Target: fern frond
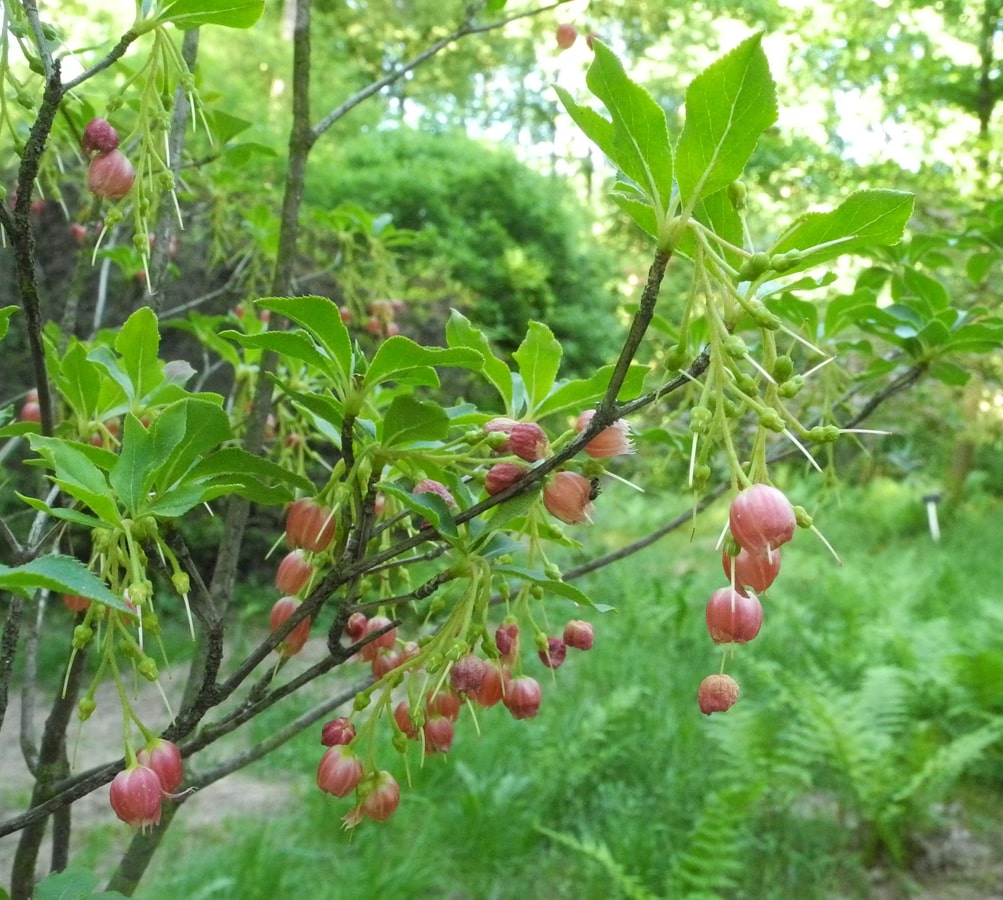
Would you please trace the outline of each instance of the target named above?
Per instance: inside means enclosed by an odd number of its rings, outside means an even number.
[[[752,820],[751,809],[765,787],[762,782],[722,788],[707,795],[699,817],[690,834],[684,853],[673,860],[666,888],[666,896],[691,898],[704,897],[719,897],[732,892],[742,884],[747,865],[747,853]]]
[[[613,856],[605,842],[587,838],[580,840],[569,834],[552,830],[536,824],[535,829],[560,844],[576,851],[597,864],[607,873],[618,889],[618,895],[633,900],[659,900],[656,896],[647,891],[640,879],[628,872]]]

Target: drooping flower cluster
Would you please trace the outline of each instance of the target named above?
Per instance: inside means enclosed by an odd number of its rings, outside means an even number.
[[[729,585],[715,590],[707,602],[705,615],[708,632],[713,642],[721,644],[747,643],[759,634],[763,621],[763,608],[758,595],[770,587],[781,570],[780,546],[792,539],[798,525],[796,512],[784,494],[768,484],[758,483],[748,487],[735,496],[729,509],[729,531],[731,542],[724,550],[722,560]],[[707,714],[728,710],[738,698],[738,686],[730,676],[720,674],[707,677],[698,690],[698,700],[701,711]]]

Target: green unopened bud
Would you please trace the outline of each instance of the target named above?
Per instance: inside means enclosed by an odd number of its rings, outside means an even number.
[[[562,573],[560,567],[553,563],[547,563],[544,568],[544,573],[549,580],[558,581],[562,580]]]
[[[813,525],[813,519],[802,506],[794,506],[795,519],[799,527],[804,528],[811,528]]]
[[[408,737],[401,731],[394,731],[392,738],[392,745],[397,752],[401,754],[406,754],[408,750]]]
[[[754,281],[770,269],[770,257],[765,253],[761,252],[757,252],[747,259],[739,270],[738,277],[739,281]]]
[[[705,464],[698,464],[693,467],[692,485],[694,489],[700,490],[707,484],[711,476],[711,469],[709,465]]]
[[[779,386],[778,391],[779,395],[785,399],[790,399],[797,395],[804,386],[804,378],[799,374],[793,376]]]
[[[171,578],[172,584],[176,592],[180,595],[187,595],[190,590],[190,579],[187,573],[179,570],[173,573]]]
[[[759,419],[760,426],[766,429],[778,433],[785,431],[786,425],[783,419],[777,411],[772,409],[766,409],[760,414]]]
[[[85,696],[80,699],[78,703],[78,716],[81,721],[86,721],[96,709],[96,703],[93,697]]]
[[[684,347],[679,344],[674,344],[666,353],[664,361],[665,368],[669,371],[677,371],[683,368],[688,362],[688,355]]]
[[[802,257],[801,251],[797,250],[792,250],[783,254],[775,255],[770,259],[770,266],[780,274],[791,269],[801,261]]]
[[[31,93],[25,90],[19,90],[16,95],[16,101],[19,105],[28,110],[34,110],[35,106],[35,98]]]
[[[832,424],[823,426],[816,426],[808,430],[804,436],[806,439],[815,443],[830,443],[835,441],[839,438],[840,432],[838,427]]]
[[[724,349],[727,354],[735,359],[740,359],[745,357],[748,353],[747,347],[743,339],[736,335],[730,335],[724,342]]]
[[[736,211],[741,211],[745,209],[747,204],[747,188],[743,182],[737,180],[728,185],[727,191],[729,200]]]
[[[745,395],[751,397],[758,395],[759,391],[755,378],[747,373],[743,373],[737,376],[735,384],[739,391]]]
[[[777,358],[774,364],[772,374],[775,381],[779,384],[788,380],[793,375],[793,359],[788,355],[784,355]]]
[[[159,674],[155,660],[148,656],[144,656],[138,665],[137,670],[142,677],[147,680],[152,682],[157,680]]]
[[[94,633],[92,628],[85,624],[81,624],[74,627],[71,645],[74,649],[79,650],[84,648],[90,643],[93,638]]]
[[[368,707],[371,701],[371,699],[368,692],[361,692],[355,696],[353,703],[353,707],[355,711],[361,711]]]

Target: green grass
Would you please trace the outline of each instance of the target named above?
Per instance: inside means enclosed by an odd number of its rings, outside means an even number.
[[[545,690],[538,719],[514,722],[502,707],[479,711],[480,736],[464,714],[450,755],[411,763],[412,785],[404,787],[400,809],[387,823],[344,832],[339,821],[351,804],[322,795],[312,784],[321,749],[313,729],[248,771],[266,781],[288,784],[288,802],[280,808],[210,828],[186,828],[183,810],[136,896],[143,898],[433,898],[595,898],[630,897],[824,898],[869,896],[868,864],[910,866],[916,838],[937,826],[935,804],[966,796],[1000,795],[1003,761],[999,739],[975,747],[952,742],[1001,717],[1003,705],[978,675],[1003,661],[996,567],[985,543],[997,530],[1001,504],[982,498],[946,521],[942,543],[932,544],[918,500],[901,487],[883,483],[832,497],[793,487],[845,560],[842,568],[806,533],[785,549],[782,576],[764,599],[765,621],[761,637],[730,655],[726,668],[742,683],[743,697],[728,715],[703,717],[694,703],[698,681],[721,666],[721,651],[709,641],[703,623],[703,602],[724,577],[713,545],[725,512],[723,505],[704,518],[693,535],[677,533],[620,566],[596,574],[582,587],[619,611],[594,618],[597,646],[588,654],[574,653],[555,675],[533,669]],[[603,517],[638,527],[651,513],[636,500],[611,492],[603,497]],[[253,725],[258,736],[295,714],[305,702],[295,701]],[[557,600],[547,614],[554,625],[577,613]],[[102,831],[76,861],[109,851]],[[405,781],[388,739],[379,759]],[[613,546],[630,537],[609,527],[602,532]]]

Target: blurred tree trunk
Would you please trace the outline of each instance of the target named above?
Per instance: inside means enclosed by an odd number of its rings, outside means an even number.
[[[977,95],[977,113],[979,124],[977,139],[977,162],[980,180],[983,185],[982,196],[988,196],[991,164],[992,137],[990,127],[992,115],[1000,95],[999,78],[994,73],[997,64],[994,55],[994,42],[1000,23],[1003,0],[984,0],[980,18],[979,52],[980,68]],[[953,453],[945,484],[946,499],[952,505],[962,498],[966,478],[972,467],[976,450],[978,431],[974,426],[979,415],[979,404],[984,391],[984,382],[980,372],[975,369],[962,397],[962,420],[968,427],[961,428]]]

